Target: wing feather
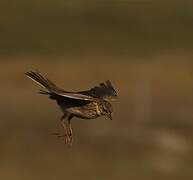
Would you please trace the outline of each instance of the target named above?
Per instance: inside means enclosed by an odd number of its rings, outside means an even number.
[[[92,88],[89,90],[78,92],[79,93],[86,95],[88,95],[94,97],[101,98],[105,100],[110,100],[117,97],[117,93],[112,84],[110,81],[111,80],[108,80],[104,83],[100,83],[99,86],[96,86]]]

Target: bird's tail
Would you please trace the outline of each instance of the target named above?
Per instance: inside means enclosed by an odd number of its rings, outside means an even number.
[[[60,90],[56,85],[44,76],[42,75],[37,71],[30,71],[25,73],[27,76],[28,77],[41,86],[47,89],[49,91],[41,90],[40,91],[41,94],[46,94],[50,95],[48,94],[53,93]]]

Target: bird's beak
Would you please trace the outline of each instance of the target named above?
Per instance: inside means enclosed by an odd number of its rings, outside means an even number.
[[[106,115],[108,116],[107,117],[111,120],[112,120],[112,116],[111,113]]]

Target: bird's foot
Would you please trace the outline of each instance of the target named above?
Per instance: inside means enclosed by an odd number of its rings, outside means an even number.
[[[73,136],[70,134],[63,134],[57,133],[53,133],[53,135],[57,136],[59,138],[63,139],[66,145],[67,144],[71,146],[73,142]]]
[[[69,134],[69,140],[70,138],[69,145],[73,146],[72,145],[74,140],[72,134]]]
[[[66,136],[64,134],[56,133],[52,133],[52,135],[54,135],[58,137],[59,138],[64,138]]]

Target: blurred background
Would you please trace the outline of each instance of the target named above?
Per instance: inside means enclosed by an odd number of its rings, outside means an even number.
[[[1,116],[0,125],[0,179],[26,180],[43,179],[49,180],[58,179],[110,180],[125,179],[139,180],[144,179],[170,180],[193,179],[193,173],[193,50],[193,2],[186,0],[165,1],[159,0],[64,0],[0,0],[0,79],[1,85],[0,92],[0,112]],[[39,87],[25,77],[24,73],[32,69],[37,69],[45,74],[58,85],[65,89],[78,91],[90,88],[107,79],[111,80],[119,94],[119,99],[113,103],[114,107],[113,122],[102,117],[92,121],[82,121],[75,118],[72,122],[75,134],[75,141],[72,147],[68,147],[59,139],[51,134],[57,132],[62,132],[59,121],[62,114],[56,104],[45,97],[37,94]]]

